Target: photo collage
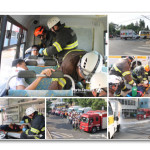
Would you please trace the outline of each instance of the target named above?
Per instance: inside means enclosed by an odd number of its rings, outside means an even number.
[[[34,140],[53,141],[57,140],[92,141],[101,141],[150,140],[150,49],[150,13],[99,13],[97,14],[84,14],[80,15],[76,14],[72,15],[68,14],[64,15],[59,14],[43,14],[31,15],[27,14],[5,15],[0,15],[0,97],[0,141],[13,140]]]

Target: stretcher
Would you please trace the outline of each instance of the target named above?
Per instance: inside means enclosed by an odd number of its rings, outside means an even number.
[[[20,134],[21,136],[22,131],[18,132],[12,132],[8,131],[0,130],[0,139],[20,139]]]
[[[138,96],[135,97],[145,97],[144,96],[149,89],[150,85],[142,91],[138,89],[137,91],[138,95]],[[126,96],[127,97],[132,97],[132,92],[133,91],[129,92]],[[144,87],[143,86],[143,88],[144,88]],[[139,96],[139,95],[140,95],[141,96]]]

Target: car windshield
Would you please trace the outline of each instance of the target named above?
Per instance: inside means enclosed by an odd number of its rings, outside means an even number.
[[[82,117],[81,120],[83,122],[88,123],[89,119],[85,117]]]
[[[143,111],[140,111],[136,113],[139,115],[143,115],[147,114]]]

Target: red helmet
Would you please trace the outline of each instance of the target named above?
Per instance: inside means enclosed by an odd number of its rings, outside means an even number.
[[[43,35],[45,28],[42,26],[40,26],[36,28],[34,32],[34,35],[37,37]]]

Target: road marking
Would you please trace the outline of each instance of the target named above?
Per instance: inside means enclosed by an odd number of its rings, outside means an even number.
[[[105,134],[99,135],[98,134],[94,135],[91,134],[88,136],[93,137],[98,137],[107,138],[107,136],[103,135]]]
[[[73,138],[73,135],[72,134],[68,134],[56,132],[51,132],[52,137],[57,138],[61,139],[59,138],[65,138],[70,137],[68,138]]]

